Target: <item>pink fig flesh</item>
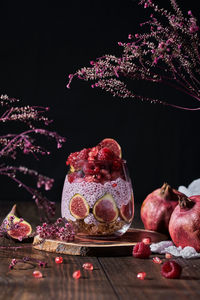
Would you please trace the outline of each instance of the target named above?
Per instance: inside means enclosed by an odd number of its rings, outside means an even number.
[[[134,213],[133,202],[132,201],[128,202],[128,204],[124,205],[122,205],[122,207],[120,209],[120,215],[124,221],[127,221],[125,222],[130,223],[133,218]]]
[[[70,213],[77,219],[82,219],[86,218],[89,213],[89,206],[87,202],[83,196],[79,194],[75,194],[71,199],[69,205]]]
[[[118,215],[118,209],[116,205],[115,201],[111,194],[107,193],[101,198],[97,200],[95,204],[93,209],[93,213],[96,219],[100,222],[110,223],[115,221],[117,219]]]

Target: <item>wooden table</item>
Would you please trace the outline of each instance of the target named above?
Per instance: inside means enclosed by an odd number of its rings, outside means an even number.
[[[195,300],[200,299],[200,259],[187,260],[179,259],[175,260],[183,266],[183,271],[181,279],[171,280],[163,278],[160,274],[160,265],[152,263],[152,259],[136,259],[132,257],[97,257],[63,256],[65,263],[58,265],[54,261],[56,254],[38,251],[31,248],[15,250],[0,250],[1,265],[0,270],[0,284],[1,288],[0,299],[9,300],[31,300],[50,299],[54,300],[67,299],[79,300],[90,299],[106,299],[110,300],[119,299],[135,299],[163,299],[161,300],[190,299]],[[27,256],[47,261],[48,267],[41,270],[44,276],[40,279],[33,278],[32,274],[34,270],[40,268],[30,264],[17,265],[15,270],[9,270],[8,266],[12,258],[21,258]],[[1,202],[1,217],[5,216],[12,204],[10,203]],[[35,208],[30,203],[25,210],[27,215],[31,216],[32,220],[36,220],[34,216]],[[91,262],[94,266],[94,271],[89,271],[83,270],[82,265],[86,262]],[[79,280],[72,279],[72,273],[80,268],[82,276]],[[143,281],[136,278],[137,273],[143,271],[147,273],[147,278]],[[141,227],[141,221],[137,215],[134,221],[136,227]],[[20,207],[25,207],[22,202]],[[164,258],[162,255],[158,257]]]

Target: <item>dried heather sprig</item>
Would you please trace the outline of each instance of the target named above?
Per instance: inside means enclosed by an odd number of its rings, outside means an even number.
[[[36,143],[36,139],[37,135],[49,137],[56,141],[57,145],[57,148],[61,148],[63,143],[65,142],[65,138],[52,131],[42,128],[41,125],[48,126],[52,121],[43,114],[49,110],[49,107],[35,106],[19,106],[19,100],[14,98],[10,98],[6,95],[0,95],[0,106],[7,109],[0,115],[0,123],[5,126],[7,122],[20,122],[29,128],[19,133],[9,133],[0,136],[0,159],[2,159],[2,164],[0,164],[0,175],[4,175],[15,181],[19,187],[22,187],[28,191],[33,197],[41,213],[45,213],[43,217],[48,221],[55,214],[55,204],[51,202],[36,189],[44,186],[45,190],[50,190],[53,184],[54,180],[40,174],[36,171],[23,166],[5,165],[4,158],[16,159],[18,151],[22,151],[23,154],[32,154],[37,160],[39,155],[49,155],[50,152]],[[34,177],[36,181],[37,188],[33,188],[26,185],[17,175],[19,174],[28,175]],[[38,123],[41,126],[38,128]]]
[[[37,227],[36,231],[40,238],[44,239],[48,239],[59,240],[67,242],[75,240],[74,239],[75,233],[72,224],[68,223],[65,218],[60,218],[53,224],[51,224],[43,223],[42,226],[37,226]]]
[[[37,264],[39,266],[44,268],[47,267],[47,262],[37,259],[30,257],[26,257],[28,256],[24,257],[21,259],[12,259],[9,265],[9,269],[12,270],[14,267],[15,266],[19,263],[30,263]]]
[[[196,100],[200,102],[200,55],[199,51],[200,41],[198,36],[199,28],[197,24],[197,20],[193,15],[191,11],[188,11],[188,16],[184,16],[177,4],[176,0],[169,0],[174,11],[171,12],[156,5],[153,0],[142,0],[138,3],[146,8],[150,8],[154,10],[155,15],[151,14],[149,20],[139,25],[142,27],[147,25],[148,29],[145,33],[128,34],[128,38],[130,41],[125,43],[117,42],[124,50],[120,58],[113,55],[106,55],[90,62],[91,67],[83,67],[75,73],[69,75],[69,81],[66,87],[70,88],[71,81],[75,77],[86,81],[91,80],[94,82],[91,87],[98,87],[110,93],[114,96],[118,96],[124,98],[138,98],[141,100],[168,105],[181,109],[188,110],[200,110],[200,107],[192,108],[188,108],[168,103],[164,101],[143,96],[136,95],[134,91],[129,90],[124,81],[125,77],[134,80],[140,80],[149,81],[153,83],[163,83],[173,87],[187,94]]]

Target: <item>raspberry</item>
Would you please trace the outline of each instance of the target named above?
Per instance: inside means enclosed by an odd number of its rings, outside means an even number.
[[[75,171],[74,173],[72,173],[68,174],[68,178],[67,176],[69,183],[72,183],[77,177],[77,175]]]
[[[108,160],[112,160],[114,158],[114,154],[113,151],[106,147],[105,147],[101,149],[98,154],[98,160],[103,160],[101,161]]]
[[[99,148],[97,147],[93,147],[89,153],[88,156],[88,160],[91,160],[89,161],[94,160],[95,160],[98,154]]]
[[[88,155],[90,151],[90,148],[88,149],[85,148],[79,152],[77,156],[76,160],[87,160],[88,159]]]
[[[142,243],[144,242],[140,242],[136,244],[133,249],[133,256],[136,258],[147,258],[149,257],[151,253],[150,246],[146,244]]]
[[[162,276],[166,278],[171,279],[179,278],[181,274],[182,270],[182,268],[179,264],[172,260],[173,261],[167,261],[163,264],[161,268],[161,272]]]

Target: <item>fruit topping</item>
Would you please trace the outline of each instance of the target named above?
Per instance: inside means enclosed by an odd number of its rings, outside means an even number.
[[[83,196],[79,194],[75,194],[71,199],[69,204],[69,208],[72,215],[77,219],[83,219],[88,216],[89,212],[89,206],[87,202]]]
[[[93,213],[95,217],[99,222],[103,222],[110,223],[115,221],[118,217],[118,209],[116,205],[115,201],[112,195],[108,193],[101,198],[97,200],[93,208]]]
[[[128,202],[128,204],[124,205],[122,205],[122,207],[120,209],[120,215],[126,222],[130,223],[130,222],[133,217],[133,202],[132,201]]]
[[[150,245],[151,243],[151,238],[149,237],[145,237],[147,238],[143,238],[142,241],[145,245],[146,244]]]
[[[107,138],[103,140],[99,143],[99,145],[102,149],[103,148],[105,147],[110,149],[115,155],[117,157],[121,158],[122,156],[121,148],[119,144],[113,139],[109,138]]]
[[[177,262],[173,261],[167,261],[162,265],[161,270],[161,272],[162,276],[169,279],[173,279],[180,278],[181,272],[182,272],[182,268]]]
[[[107,160],[111,160],[113,159],[115,155],[113,151],[106,147],[103,147],[98,153],[98,160],[102,161]]]
[[[11,238],[20,240],[20,241],[27,238],[31,235],[32,231],[32,228],[30,224],[21,218],[17,217],[17,213],[16,204],[12,207],[12,209],[5,219],[3,223],[6,229],[7,229],[7,233]]]
[[[133,249],[133,256],[136,258],[149,258],[149,257],[151,253],[150,246],[146,244],[142,243],[144,242],[140,242],[136,244]]]

